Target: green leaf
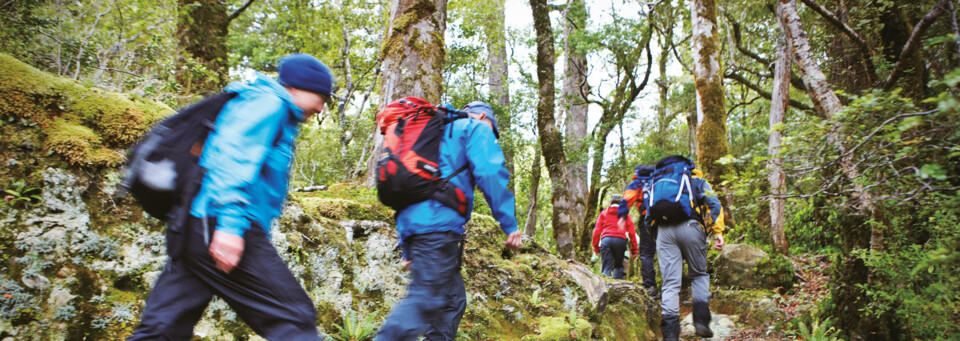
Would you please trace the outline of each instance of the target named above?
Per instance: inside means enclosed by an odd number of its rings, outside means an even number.
[[[933,178],[934,179],[944,181],[947,177],[947,171],[942,168],[939,164],[924,164],[920,169],[920,177],[923,179]]]
[[[718,164],[725,165],[729,165],[734,163],[735,162],[735,158],[731,155],[727,155],[723,157],[722,157],[716,161]]]
[[[918,126],[922,124],[923,123],[923,119],[919,117],[909,117],[901,122],[898,126],[898,130],[901,131],[905,131]]]

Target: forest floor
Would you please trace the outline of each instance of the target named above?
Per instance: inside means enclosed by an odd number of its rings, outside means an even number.
[[[791,258],[797,270],[798,282],[794,288],[781,293],[781,299],[777,300],[778,308],[787,313],[782,320],[770,321],[763,326],[755,327],[741,326],[733,332],[722,339],[727,340],[755,340],[759,339],[772,340],[795,340],[796,336],[783,328],[789,326],[788,321],[803,314],[816,307],[828,294],[827,284],[830,278],[825,272],[831,265],[826,256],[820,255],[798,255]]]

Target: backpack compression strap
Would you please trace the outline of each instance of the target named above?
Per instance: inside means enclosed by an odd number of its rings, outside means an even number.
[[[469,168],[468,164],[464,165],[448,176],[439,181],[434,189],[431,199],[435,200],[455,210],[462,216],[466,217],[467,213],[467,208],[466,197],[462,190],[457,187],[458,186],[448,184],[451,179]]]

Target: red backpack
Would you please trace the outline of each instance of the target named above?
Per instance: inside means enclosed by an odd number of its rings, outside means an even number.
[[[461,189],[448,183],[450,179],[467,169],[465,165],[448,176],[442,177],[439,165],[440,146],[445,126],[455,120],[468,117],[466,113],[446,108],[439,108],[420,98],[412,97],[405,97],[386,106],[377,116],[378,127],[384,136],[383,149],[377,165],[377,183],[378,197],[381,202],[399,212],[408,206],[431,198],[455,210],[464,217],[467,213],[466,197]]]

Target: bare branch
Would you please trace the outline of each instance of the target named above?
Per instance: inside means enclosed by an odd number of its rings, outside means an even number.
[[[227,20],[228,23],[231,22],[242,14],[255,0],[248,0],[246,3],[228,17]]]
[[[935,5],[932,10],[928,13],[915,25],[909,38],[902,48],[899,58],[888,78],[877,86],[884,90],[888,90],[892,89],[896,82],[902,74],[906,65],[905,61],[908,55],[912,53],[915,49],[919,48],[921,37],[937,17],[941,15],[944,9],[948,7],[950,0],[942,0],[939,4]]]
[[[851,27],[842,21],[833,13],[815,2],[815,0],[799,0],[819,14],[827,21],[831,23],[847,36],[852,39],[859,49],[867,72],[868,81],[872,83],[877,79],[872,59],[871,49],[861,36]]]
[[[752,83],[741,75],[734,73],[728,73],[724,75],[724,78],[730,79],[738,82],[749,88],[768,100],[772,100],[772,94],[764,90],[759,86]],[[813,108],[801,102],[797,101],[793,99],[789,99],[789,104],[790,106],[803,111],[813,111]]]

